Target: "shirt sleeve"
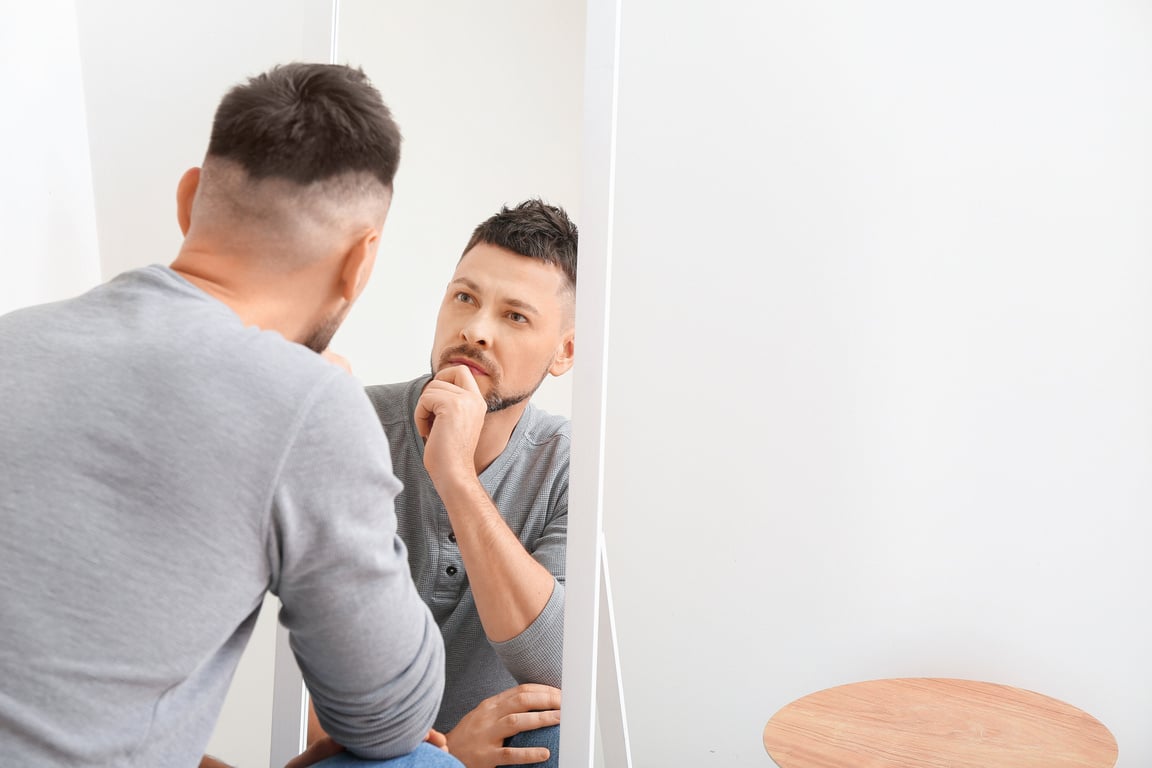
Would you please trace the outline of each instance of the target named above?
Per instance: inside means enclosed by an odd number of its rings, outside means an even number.
[[[531,552],[534,558],[554,575],[554,586],[550,598],[537,618],[520,634],[506,641],[491,643],[509,673],[520,683],[534,683],[561,687],[562,675],[564,607],[565,603],[565,561],[567,529],[567,508],[568,498],[565,475],[565,486],[560,494],[553,514]]]
[[[444,648],[439,630],[411,580],[405,547],[397,534],[394,501],[402,486],[393,473],[386,438],[361,387],[348,375],[334,368],[303,412],[273,490],[269,554],[273,574],[271,588],[281,600],[280,622],[289,630],[290,642],[323,729],[356,756],[382,760],[410,752],[423,741],[438,712],[444,685]]]

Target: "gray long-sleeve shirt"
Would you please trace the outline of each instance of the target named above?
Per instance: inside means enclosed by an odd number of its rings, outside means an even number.
[[[446,732],[483,699],[521,683],[561,684],[565,570],[570,452],[570,421],[528,405],[503,452],[478,477],[507,524],[532,556],[553,574],[556,580],[552,595],[538,618],[518,636],[503,642],[491,642],[486,637],[447,512],[423,464],[424,444],[412,420],[416,405],[430,374],[409,382],[367,387],[367,392],[388,437],[394,470],[405,486],[395,503],[400,535],[407,544],[413,579],[440,627],[445,642],[447,678],[444,699],[435,727]]]
[[[409,751],[423,739],[439,708],[443,682],[443,646],[431,615],[412,584],[392,502],[401,487],[391,470],[388,448],[363,390],[352,378],[303,347],[244,324],[230,309],[162,266],[125,274],[74,300],[20,310],[0,318],[0,739],[1,763],[24,766],[196,766],[267,589],[280,595],[282,616],[323,725],[337,740],[363,756],[388,757]]]

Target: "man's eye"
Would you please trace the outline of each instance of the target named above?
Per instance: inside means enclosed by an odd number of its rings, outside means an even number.
[[[473,303],[474,299],[471,295],[465,292],[457,292],[455,295],[455,299],[460,302],[469,303]]]
[[[520,313],[515,312],[511,312],[507,315],[513,322],[520,323],[524,323],[528,322],[528,318]]]

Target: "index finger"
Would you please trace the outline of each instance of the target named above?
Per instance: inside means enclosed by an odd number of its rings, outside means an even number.
[[[476,382],[475,377],[471,370],[467,365],[460,364],[444,368],[435,374],[434,380],[443,381],[455,385],[472,392],[479,394],[479,388]]]

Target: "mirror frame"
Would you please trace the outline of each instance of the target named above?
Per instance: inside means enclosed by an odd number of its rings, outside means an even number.
[[[580,361],[574,368],[572,423],[573,431],[569,500],[562,705],[563,717],[560,732],[560,768],[592,768],[599,700],[605,704],[598,710],[607,764],[619,768],[630,766],[603,540],[603,481],[607,380],[607,362],[615,186],[618,71],[621,0],[586,0],[581,209],[576,324]]]
[[[610,623],[601,624],[602,606],[608,597],[603,563],[602,534],[603,469],[610,270],[614,195],[617,98],[617,67],[621,0],[586,0],[586,21],[581,210],[576,324],[580,347],[580,362],[573,371],[573,435],[570,478],[563,669],[564,675],[560,760],[562,768],[594,765],[598,684],[600,696],[620,696]],[[274,670],[270,768],[279,768],[305,749],[307,725],[307,693],[289,645],[287,630],[277,624]],[[338,63],[339,0],[322,0],[311,5],[302,32],[304,60]],[[614,706],[605,708],[619,723],[602,723],[602,728],[618,736],[612,743],[626,745],[621,702],[617,697]],[[622,765],[630,764],[625,748]]]

